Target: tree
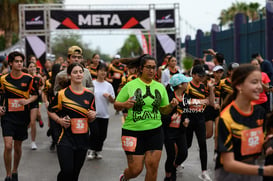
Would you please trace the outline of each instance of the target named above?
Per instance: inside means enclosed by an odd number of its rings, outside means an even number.
[[[57,57],[59,56],[66,57],[67,55],[67,49],[71,46],[76,45],[82,48],[84,57],[91,57],[94,52],[90,49],[89,49],[87,44],[81,43],[83,42],[80,35],[78,34],[73,33],[69,33],[61,32],[63,33],[56,34],[53,39],[52,44],[52,51]]]
[[[15,38],[13,37],[18,37],[19,29],[19,17],[18,12],[19,4],[32,4],[51,3],[62,3],[62,0],[1,0],[0,3],[0,10],[1,8],[0,15],[0,30],[3,30],[4,32],[4,41],[5,45],[4,48],[7,48],[11,46],[13,42],[11,41]]]
[[[260,8],[260,4],[255,2],[252,2],[248,4],[244,2],[235,2],[237,3],[232,3],[232,6],[227,9],[222,10],[219,18],[218,19],[220,20],[220,24],[221,26],[228,25],[232,23],[234,18],[237,13],[242,13],[246,15],[249,19],[250,21],[254,21],[259,19],[261,14],[265,15],[264,8]]]
[[[121,57],[132,57],[137,56],[142,54],[142,49],[139,44],[138,39],[137,41],[136,35],[129,35],[129,37],[125,40],[124,44],[121,49],[120,52]]]
[[[56,56],[57,57],[61,56],[65,58],[67,57],[67,49],[71,46],[76,45],[82,48],[83,52],[83,57],[86,59],[91,59],[93,54],[96,53],[97,53],[100,55],[101,59],[107,62],[109,62],[111,61],[111,57],[109,57],[109,55],[101,53],[100,49],[93,50],[88,47],[88,44],[84,43],[83,43],[81,35],[80,35],[76,33],[62,32],[53,36],[52,45],[52,51]]]

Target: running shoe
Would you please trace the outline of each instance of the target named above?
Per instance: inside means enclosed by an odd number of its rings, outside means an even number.
[[[12,181],[11,177],[7,176],[4,181]]]
[[[218,154],[216,151],[214,152],[213,161],[216,161]]]
[[[91,160],[96,158],[96,152],[94,150],[90,150],[87,155],[87,159]]]
[[[183,163],[179,165],[178,164],[177,171],[178,173],[182,173],[184,168],[184,164]]]
[[[55,143],[53,141],[50,146],[50,151],[54,151],[55,149]]]
[[[101,153],[102,152],[95,152],[95,158],[98,159],[102,159],[103,157]]]
[[[164,181],[172,181],[171,178],[172,177],[166,177],[165,176]]]
[[[12,181],[18,181],[18,173],[12,173]]]
[[[37,150],[37,146],[35,142],[32,142],[31,145],[31,149],[33,150]]]
[[[44,125],[44,124],[42,120],[39,120],[39,125],[42,129]]]
[[[47,131],[46,135],[48,136],[46,137],[50,137],[52,133],[51,130],[51,129],[50,127]]]
[[[121,174],[119,177],[119,181],[128,181],[130,180],[126,180],[124,176],[124,174]]]
[[[204,181],[212,181],[212,180],[209,175],[207,171],[203,171],[201,174],[200,176],[199,174],[199,178]]]

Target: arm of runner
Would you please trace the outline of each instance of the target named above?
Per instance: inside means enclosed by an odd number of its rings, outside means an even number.
[[[209,93],[208,101],[209,99],[209,104],[214,107],[215,101],[215,94],[214,89],[215,91],[214,82],[212,81],[208,83]]]
[[[38,98],[38,95],[32,95],[30,98],[26,99],[22,99],[17,102],[21,105],[27,105],[34,101]]]
[[[128,109],[133,108],[133,107],[136,102],[134,99],[133,95],[132,97],[131,97],[125,102],[121,102],[115,101],[114,106],[115,109],[119,111],[123,109]]]
[[[6,115],[5,114],[5,107],[4,106],[0,106],[0,116]]]
[[[104,93],[103,96],[107,99],[108,99],[110,103],[114,103],[115,101],[115,99],[111,96],[112,95],[108,93]]]
[[[96,112],[92,110],[88,109],[87,115],[88,119],[89,122],[93,122],[95,120],[96,116]]]
[[[177,99],[175,98],[173,98],[169,104],[165,106],[159,108],[160,113],[164,114],[165,115],[170,114],[168,113],[172,113],[171,112],[178,104],[179,103]]]
[[[227,172],[238,173],[236,174],[253,175],[258,175],[258,173],[259,165],[253,165],[238,161],[234,159],[234,153],[232,152],[222,152],[221,154],[221,158],[223,162],[224,168]],[[273,165],[267,165],[269,166],[264,166],[263,176],[272,176],[273,174]]]
[[[67,128],[70,126],[70,122],[71,122],[69,118],[64,117],[64,118],[59,117],[56,113],[52,112],[47,111],[49,112],[48,113],[49,117],[57,123],[61,125],[62,127]]]

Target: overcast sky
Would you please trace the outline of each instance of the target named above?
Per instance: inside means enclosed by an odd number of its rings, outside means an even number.
[[[182,40],[183,40],[186,34],[190,34],[194,40],[194,38],[196,29],[201,29],[204,31],[210,31],[212,24],[218,24],[219,22],[218,18],[220,14],[221,10],[226,9],[231,6],[235,2],[247,2],[245,3],[254,2],[258,2],[261,6],[265,6],[266,1],[264,0],[215,0],[159,0],[103,0],[65,0],[65,4],[70,5],[94,5],[98,4],[100,5],[104,4],[108,6],[113,4],[117,10],[119,4],[125,5],[140,4],[164,4],[169,3],[167,4],[179,3],[180,7],[180,15],[181,19],[180,24],[180,29]],[[110,35],[97,35],[85,33],[84,40],[86,42],[89,44],[90,48],[94,48],[99,47],[103,53],[106,53],[110,55],[114,55],[123,44],[128,35],[123,35],[119,33]]]

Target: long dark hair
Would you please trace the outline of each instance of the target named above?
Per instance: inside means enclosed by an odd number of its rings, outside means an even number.
[[[67,75],[71,75],[71,73],[74,67],[78,66],[82,68],[83,72],[84,70],[84,68],[82,64],[77,62],[75,62],[71,64],[67,67]],[[61,82],[59,83],[62,89],[68,87],[71,83],[70,79],[69,79],[66,77],[65,77],[59,81]]]
[[[60,71],[60,69],[61,65],[59,64],[54,64],[52,67],[52,73],[51,77],[49,81],[51,84],[51,86],[48,90],[48,94],[49,98],[53,97],[54,95],[54,90],[55,80],[57,75]]]
[[[236,99],[238,93],[238,89],[237,91],[236,86],[242,84],[245,80],[252,72],[257,71],[261,71],[258,68],[250,64],[244,64],[242,65],[241,65],[237,68],[234,71],[232,75],[231,81],[232,81],[231,85],[233,90],[233,93],[228,96],[225,100],[222,106],[222,110],[234,100]]]
[[[136,67],[138,68],[139,76],[142,74],[142,70],[144,66],[147,61],[147,60],[151,60],[155,61],[156,65],[157,63],[157,62],[155,58],[148,54],[144,54],[138,57],[132,58],[125,58],[119,59],[119,63],[120,62],[127,65],[128,66],[132,67]]]

